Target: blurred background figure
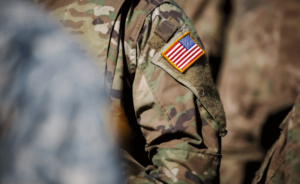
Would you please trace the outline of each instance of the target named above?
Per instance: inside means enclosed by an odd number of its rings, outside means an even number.
[[[257,172],[252,184],[265,183],[280,184],[295,183],[299,183],[300,179],[300,168],[299,170],[300,161],[299,157],[300,157],[300,121],[300,96],[298,96],[293,108],[284,120],[280,125],[281,133],[279,138],[269,151],[265,158],[265,159],[258,172]]]
[[[57,26],[47,20],[46,16],[23,1],[0,1],[0,110],[0,183],[7,184],[103,184],[120,184],[119,162],[117,158],[117,150],[109,139],[99,112],[104,110],[105,106],[100,83],[101,78],[93,63],[83,55],[77,46],[72,44],[65,34],[61,33]]]
[[[268,1],[245,1],[233,1],[233,11],[224,48],[224,55],[221,74],[219,76],[219,87],[225,110],[227,114],[228,126],[229,135],[223,139],[222,147],[224,157],[221,170],[224,183],[250,183],[252,179],[251,173],[258,168],[266,152],[278,137],[280,131],[278,127],[281,122],[289,111],[300,91],[300,53],[297,46],[300,42],[300,1],[290,0],[283,2],[278,0]]]
[[[222,144],[221,183],[237,184],[242,183],[251,183],[254,173],[258,169],[265,154],[278,137],[280,132],[279,125],[290,110],[300,90],[300,53],[297,45],[300,43],[300,2],[296,0],[288,0],[284,2],[276,0],[176,0],[188,15],[194,23],[206,49],[209,53],[214,76],[217,82],[226,113],[227,120],[228,134],[223,140]],[[219,64],[221,68],[219,73]]]

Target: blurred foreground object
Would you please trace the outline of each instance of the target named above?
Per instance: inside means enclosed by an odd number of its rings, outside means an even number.
[[[253,183],[254,184],[262,183],[267,184],[285,184],[290,183],[292,184],[300,182],[300,128],[300,94],[297,99],[293,109],[285,119],[280,126],[280,129],[282,129],[282,133],[277,141],[269,151],[260,169],[257,173]]]
[[[99,112],[100,108],[103,112],[105,106],[100,83],[100,76],[96,68],[64,34],[52,23],[48,21],[44,15],[26,4],[16,1],[1,1],[0,6],[0,117],[0,183],[7,184],[50,184],[54,183],[61,184],[119,184],[120,180],[118,166],[117,153],[112,143],[108,139]]]
[[[118,140],[117,141],[121,147],[127,151],[130,151],[130,142],[132,138],[132,133],[133,133],[131,128],[129,125],[129,123],[123,108],[121,107],[113,107],[110,113],[109,121],[107,121],[112,123],[109,123],[110,128],[114,135],[114,138]]]
[[[219,76],[219,86],[220,94],[224,104],[224,108],[226,112],[228,125],[228,136],[223,139],[222,145],[223,157],[221,167],[221,183],[232,184],[249,183],[254,175],[245,178],[245,176],[252,173],[248,170],[256,164],[258,168],[264,156],[264,152],[261,147],[262,137],[270,140],[270,135],[274,135],[274,129],[265,128],[267,119],[271,115],[277,114],[291,106],[294,102],[298,93],[300,92],[300,54],[298,46],[300,42],[300,2],[295,0],[290,0],[283,2],[278,0],[270,1],[237,0],[233,1],[233,14],[229,26],[227,38],[225,45],[225,57],[223,63],[222,70]],[[273,128],[276,121],[272,121]]]

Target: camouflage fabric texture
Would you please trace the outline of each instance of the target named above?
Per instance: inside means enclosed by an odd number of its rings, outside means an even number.
[[[234,9],[230,22],[227,36],[224,48],[225,55],[218,81],[218,85],[223,102],[228,124],[227,123],[229,134],[223,139],[222,146],[223,156],[221,170],[222,184],[237,184],[245,182],[244,177],[246,173],[246,165],[250,162],[261,162],[264,156],[264,153],[260,146],[262,134],[262,130],[268,117],[269,116],[286,108],[292,106],[300,90],[299,86],[300,80],[299,72],[300,70],[299,53],[297,46],[300,40],[300,28],[299,24],[300,18],[300,5],[299,1],[290,0],[283,3],[280,1],[265,1],[242,0],[240,1],[232,1]]]
[[[104,60],[106,69],[105,76],[106,92],[113,109],[119,106],[123,106],[130,123],[134,126],[138,126],[141,138],[146,140],[145,148],[153,165],[146,165],[144,171],[124,182],[141,184],[160,183],[219,183],[219,169],[221,156],[220,147],[220,138],[226,134],[225,128],[226,124],[224,110],[216,88],[212,80],[209,66],[206,55],[203,56],[183,74],[174,69],[160,54],[179,37],[189,30],[198,44],[203,48],[201,41],[194,27],[187,16],[174,2],[165,0],[149,1],[144,0],[138,1],[105,0],[70,1],[58,2],[60,1],[41,1],[40,5],[51,10],[50,16],[55,17],[70,34],[77,39],[83,49],[100,63]],[[156,34],[156,29],[165,21],[177,27],[175,32],[170,36],[169,40],[165,41]]]
[[[269,151],[260,169],[257,173],[255,179],[253,180],[253,184],[259,183],[272,184],[288,184],[299,183],[300,179],[300,171],[299,167],[300,163],[300,127],[300,95],[299,95],[292,110],[279,127],[282,129],[282,133],[277,141]]]
[[[64,184],[120,184],[121,182],[117,150],[114,145],[109,139],[99,112],[105,110],[104,90],[99,80],[100,75],[95,66],[63,32],[41,12],[21,1],[0,1],[0,119],[0,184],[51,184],[55,183]]]
[[[223,26],[224,22],[222,9],[219,7],[224,5],[224,1],[188,0],[176,0],[194,23],[197,31],[201,38],[205,46],[207,53],[213,56],[218,56],[220,45],[224,44],[224,59],[218,81],[220,94],[224,103],[224,108],[226,112],[229,132],[228,136],[223,140],[222,145],[223,157],[221,167],[221,183],[225,183],[236,184],[248,182],[244,180],[245,175],[250,173],[246,173],[246,167],[249,162],[261,162],[265,154],[260,147],[261,139],[261,131],[265,124],[267,117],[284,109],[292,105],[300,89],[298,85],[300,79],[298,73],[300,68],[298,60],[299,54],[295,46],[299,41],[299,28],[298,23],[300,19],[297,12],[299,9],[299,1],[286,1],[283,6],[280,1],[267,1],[237,0],[231,1],[233,11],[229,22],[227,31]],[[209,43],[208,38],[213,38],[214,42]],[[222,35],[227,35],[223,44]]]

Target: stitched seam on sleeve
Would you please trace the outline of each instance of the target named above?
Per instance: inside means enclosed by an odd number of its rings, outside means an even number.
[[[218,156],[223,156],[221,154],[213,153],[199,151],[193,150],[179,149],[172,149],[171,150],[180,151],[184,151],[198,153],[207,155]],[[159,148],[158,151],[163,149],[170,150],[170,149],[171,148]]]
[[[173,26],[173,24],[166,20],[167,21],[164,21],[168,27],[169,27],[173,29],[175,27],[171,27]],[[176,28],[178,27],[174,25]]]
[[[168,116],[163,109],[164,109],[163,106],[163,105],[159,97],[156,95],[158,98],[160,102],[160,103],[157,102],[153,96],[154,95],[149,85],[148,80],[150,77],[150,75],[146,75],[143,70],[142,68],[140,68],[140,69],[145,77],[147,85],[148,85],[148,89],[149,88],[151,93],[154,100],[154,103],[156,103],[167,119],[168,117]],[[138,67],[140,67],[139,65],[141,64],[138,64]]]

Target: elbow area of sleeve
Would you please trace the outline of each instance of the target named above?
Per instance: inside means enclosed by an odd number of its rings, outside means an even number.
[[[154,177],[160,180],[165,181],[170,181],[166,183],[194,183],[198,184],[203,183],[214,183],[218,181],[219,170],[221,155],[217,154],[203,153],[196,151],[180,150],[176,149],[164,148],[159,148],[155,154],[152,159],[153,164],[155,165],[157,169],[150,172],[150,175],[155,175]]]

